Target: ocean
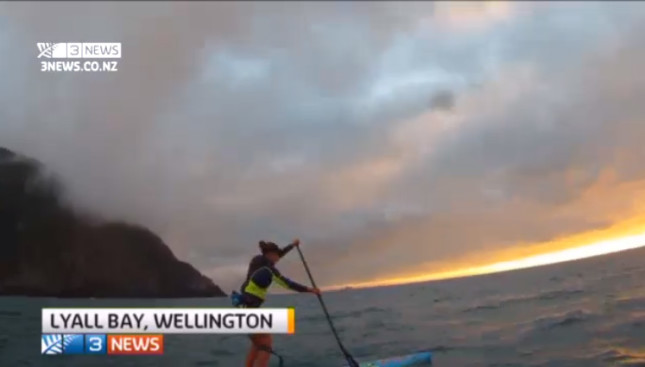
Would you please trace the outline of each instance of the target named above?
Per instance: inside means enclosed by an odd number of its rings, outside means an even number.
[[[612,255],[524,270],[466,278],[387,287],[330,292],[323,295],[345,346],[359,360],[371,360],[429,349],[435,352],[434,366],[447,367],[473,366],[482,367],[522,366],[567,367],[622,366],[645,366],[645,250],[639,249]],[[100,367],[104,366],[133,367],[242,367],[249,342],[245,336],[191,336],[166,335],[164,356],[40,356],[40,307],[74,307],[182,306],[186,307],[229,306],[228,299],[136,300],[89,300],[7,297],[0,299],[0,367],[44,366],[51,367]],[[284,356],[285,367],[334,367],[342,365],[342,358],[317,301],[313,295],[289,295],[271,296],[266,307],[296,306],[296,335],[275,335],[275,349]],[[277,359],[270,365],[277,366]]]

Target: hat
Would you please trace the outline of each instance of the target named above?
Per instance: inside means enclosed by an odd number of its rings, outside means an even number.
[[[263,255],[270,252],[273,252],[280,253],[281,251],[280,247],[274,243],[272,242],[260,241],[259,244],[260,249]]]

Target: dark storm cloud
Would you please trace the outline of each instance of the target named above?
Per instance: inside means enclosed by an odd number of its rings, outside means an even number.
[[[443,91],[436,93],[432,98],[430,102],[430,109],[450,110],[454,107],[455,101],[455,96],[449,91]]]
[[[286,241],[301,235],[325,284],[372,277],[432,260],[446,260],[471,252],[512,246],[514,242],[538,240],[603,224],[603,218],[586,219],[572,214],[556,216],[559,221],[536,224],[549,216],[550,208],[573,202],[583,188],[592,186],[605,167],[616,166],[624,179],[639,179],[642,172],[630,157],[642,129],[636,123],[642,111],[636,97],[644,84],[638,75],[627,76],[642,62],[639,31],[628,26],[642,20],[643,7],[637,4],[525,4],[342,2],[229,3],[219,2],[4,4],[0,8],[0,45],[2,70],[0,144],[41,159],[62,176],[74,203],[108,216],[134,220],[159,232],[180,257],[186,259],[227,285],[237,283],[260,238]],[[116,74],[51,74],[39,72],[34,43],[54,41],[123,42],[123,58]],[[625,158],[614,160],[617,145]],[[295,271],[297,262],[284,265]]]

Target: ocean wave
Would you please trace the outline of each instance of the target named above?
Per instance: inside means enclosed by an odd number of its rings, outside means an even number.
[[[538,341],[541,343],[548,340],[547,335],[555,332],[560,333],[578,325],[587,323],[596,319],[599,315],[584,309],[577,309],[557,314],[548,314],[531,321],[517,325],[515,334],[519,337],[518,341],[526,342],[530,340],[533,342]]]
[[[562,277],[556,276],[554,276],[549,279],[550,282],[559,283],[561,283],[564,279]]]
[[[569,326],[585,322],[591,319],[595,314],[587,310],[577,309],[579,310],[570,311],[562,314],[546,316],[538,319],[532,322],[534,330],[550,330]]]
[[[426,349],[435,353],[445,353],[453,351],[458,348],[454,347],[446,346],[442,345],[439,345],[429,348]]]
[[[323,314],[319,315],[314,315],[306,316],[298,318],[298,321],[301,322],[317,322],[326,320],[326,316]]]
[[[645,275],[645,269],[637,269],[639,270],[624,271],[613,273],[611,273],[598,277],[598,279],[606,282],[624,280],[628,281],[635,278],[637,279]]]
[[[465,313],[470,313],[479,311],[494,310],[498,309],[511,304],[517,303],[521,303],[531,301],[537,297],[534,295],[527,295],[523,296],[515,296],[501,299],[493,300],[472,306],[467,308],[462,311]]]
[[[567,289],[563,290],[559,290],[546,292],[539,295],[536,299],[539,300],[548,300],[563,299],[578,295],[585,293],[585,290],[581,289]]]
[[[510,305],[518,303],[524,303],[536,301],[543,301],[562,300],[583,294],[586,291],[582,289],[563,289],[561,290],[549,291],[536,294],[523,295],[494,300],[472,306],[465,309],[461,312],[470,313],[479,311],[494,310],[509,306]]]
[[[500,308],[502,304],[503,303],[493,303],[489,304],[477,305],[472,307],[466,308],[463,312],[467,313],[479,311],[491,310],[495,310]]]
[[[371,316],[375,314],[389,314],[389,317],[394,312],[392,309],[388,309],[374,306],[371,306],[364,309],[355,310],[347,311],[333,311],[334,319],[345,319],[350,318],[350,319],[363,317],[366,316]],[[303,317],[298,320],[304,322],[309,322],[324,321],[325,319],[324,314],[317,314]]]
[[[366,316],[376,314],[387,313],[391,313],[392,311],[391,309],[387,309],[373,306],[363,309],[346,312],[339,312],[335,314],[334,318],[340,318],[338,319],[347,318],[353,318]]]
[[[624,268],[624,272],[633,273],[645,272],[645,266],[638,265],[634,265],[632,266],[628,266]]]
[[[605,362],[612,363],[620,363],[621,366],[645,366],[645,353],[640,353],[637,351],[632,350],[623,348],[615,348],[606,351],[600,354],[598,358]]]
[[[612,302],[612,306],[621,310],[628,311],[635,310],[633,311],[644,310],[645,308],[645,297],[631,297],[627,298],[621,298],[616,300]]]
[[[639,340],[645,336],[645,312],[638,312],[634,314],[623,313],[618,319],[611,321],[605,321],[602,325],[595,328],[595,334],[607,338],[614,338],[619,337],[628,340]]]

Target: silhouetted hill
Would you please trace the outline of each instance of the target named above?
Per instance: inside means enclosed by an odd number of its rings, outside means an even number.
[[[178,260],[158,236],[145,228],[125,223],[99,223],[68,208],[61,202],[61,190],[55,179],[43,177],[43,168],[39,162],[16,154],[0,146],[0,295],[17,295],[71,297],[193,297],[226,296],[220,288],[190,265]]]

